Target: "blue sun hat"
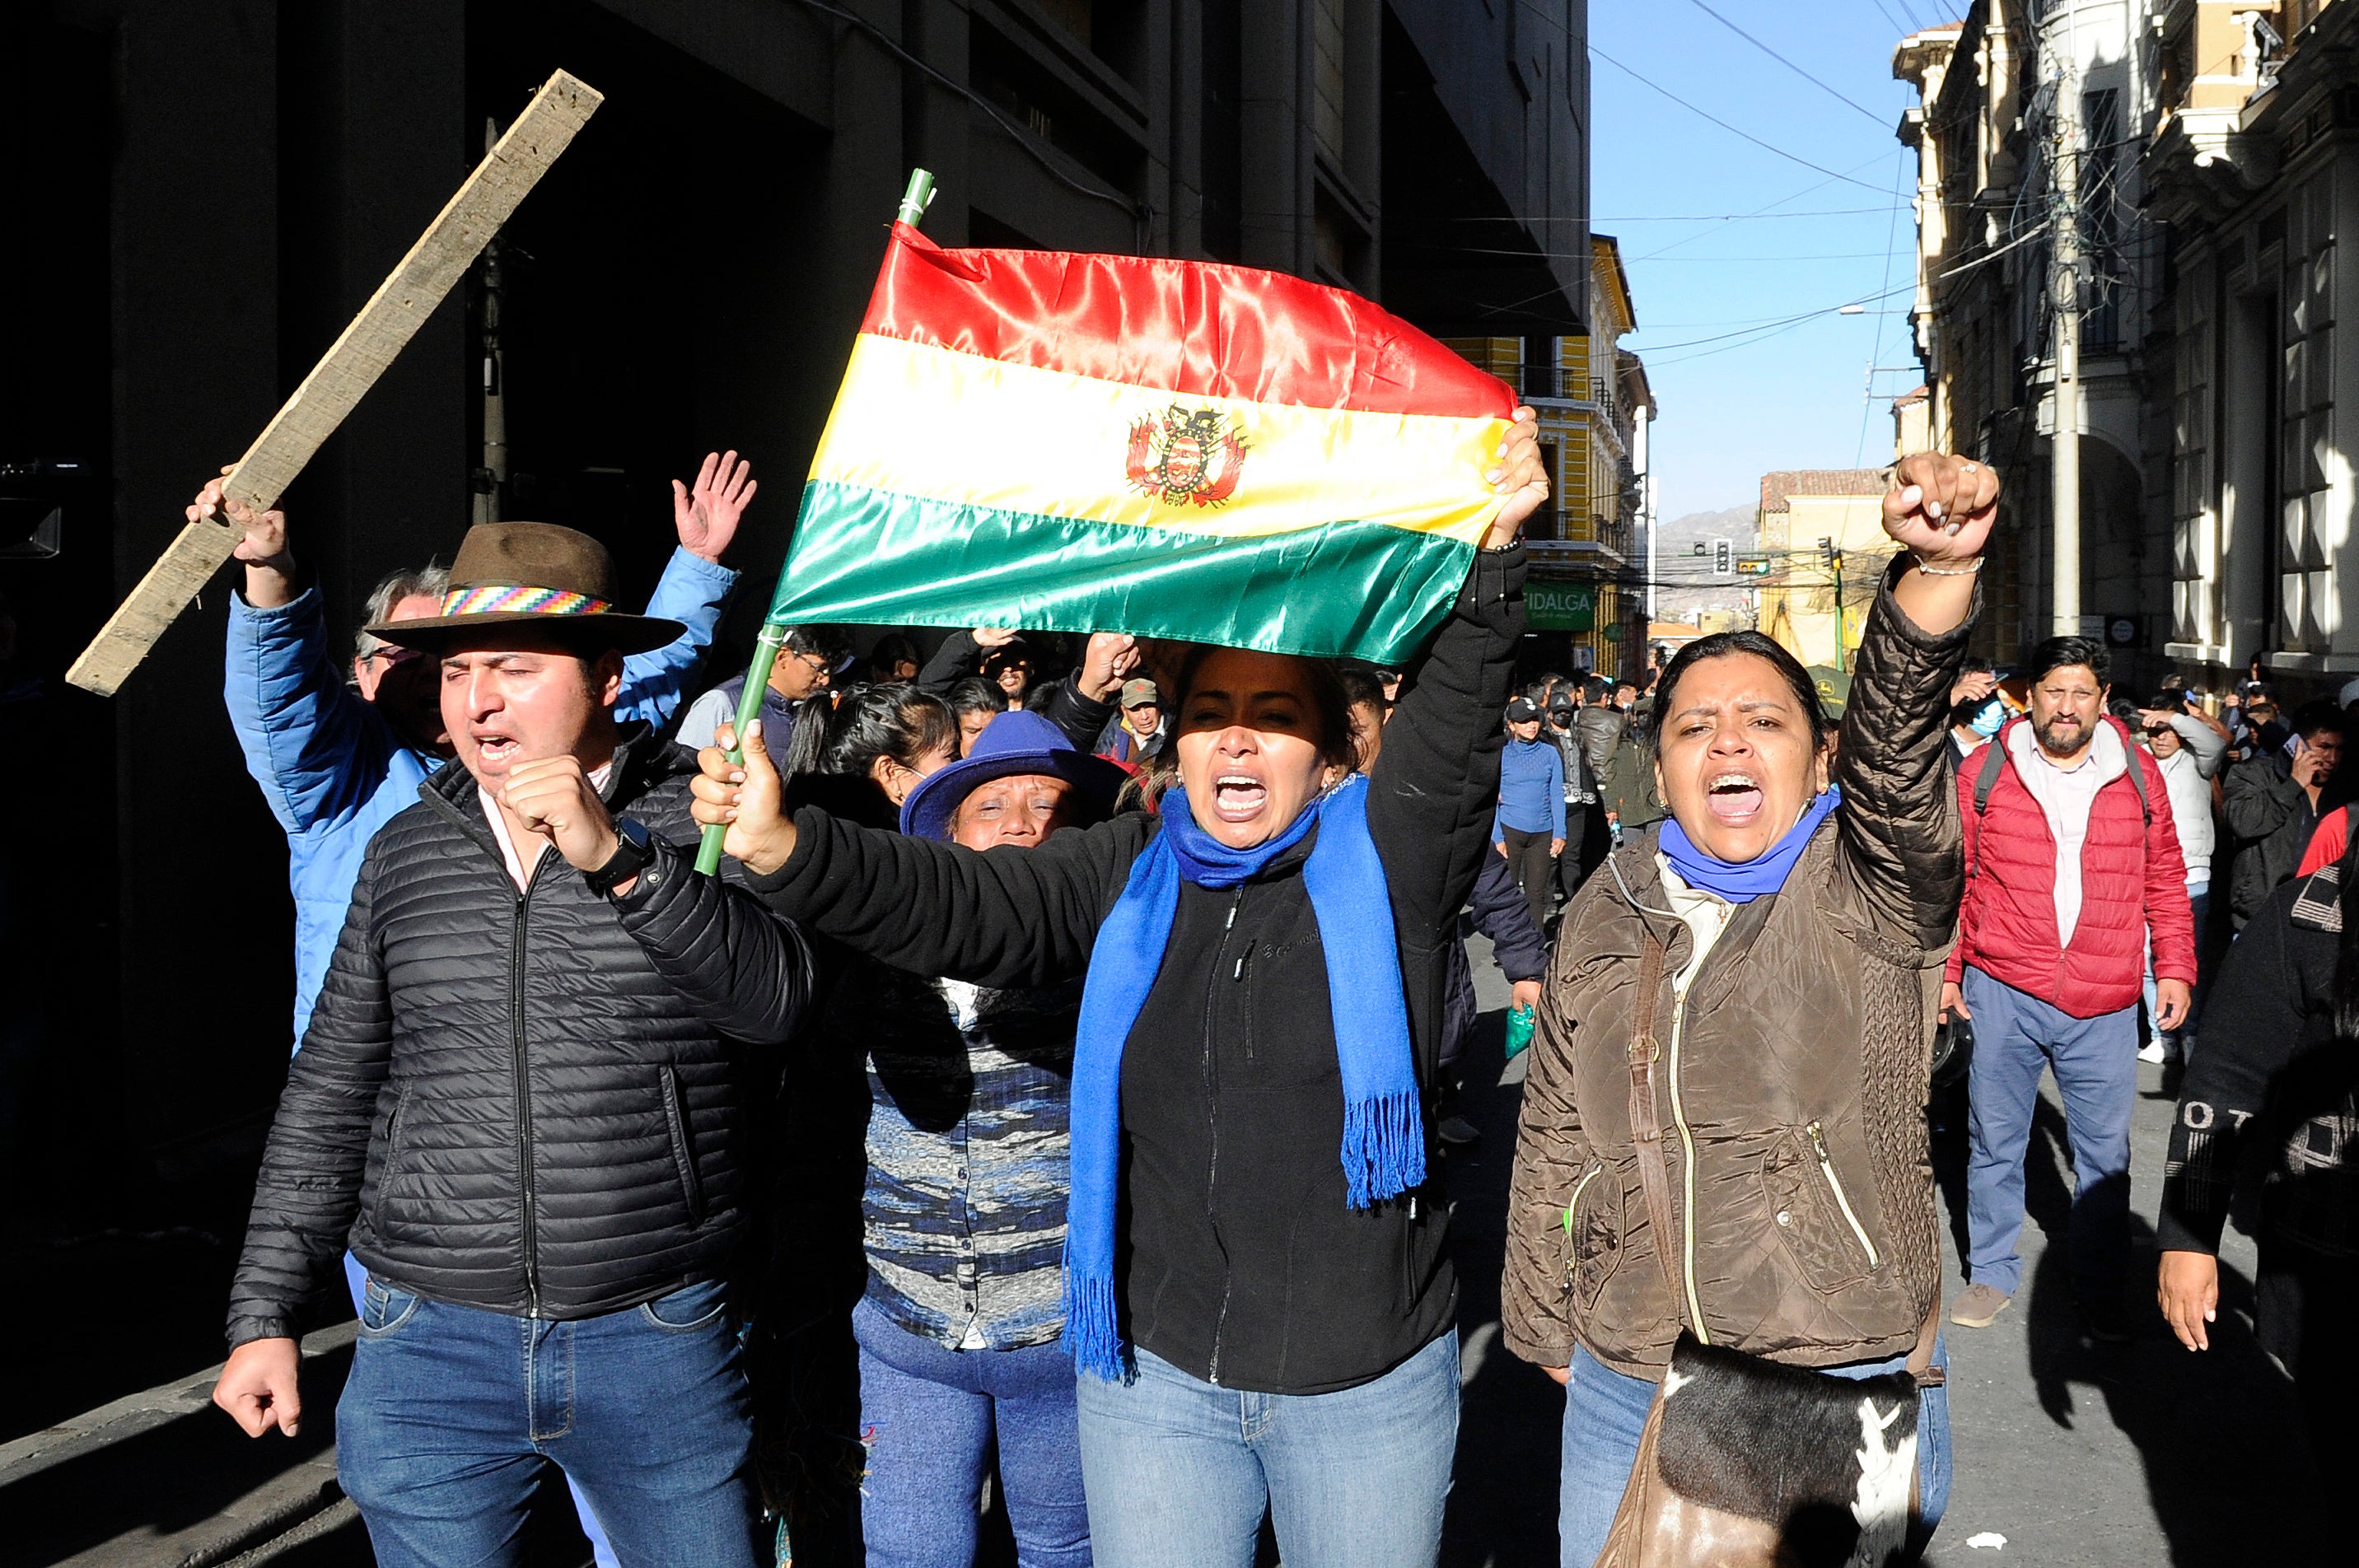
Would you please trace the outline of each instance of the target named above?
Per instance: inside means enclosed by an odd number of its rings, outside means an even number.
[[[976,739],[970,755],[925,778],[905,799],[899,822],[904,834],[946,841],[951,838],[951,823],[960,805],[977,786],[1003,778],[1038,773],[1064,779],[1104,812],[1110,812],[1127,774],[1114,763],[1078,750],[1057,726],[1035,712],[1014,710],[996,715]]]

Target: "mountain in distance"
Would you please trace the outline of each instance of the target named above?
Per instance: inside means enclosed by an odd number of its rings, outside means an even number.
[[[1657,550],[1657,620],[1687,622],[1699,609],[1741,609],[1747,605],[1745,579],[1715,579],[1712,574],[1711,546],[1715,538],[1728,538],[1739,556],[1754,549],[1756,540],[1757,504],[1746,503],[1720,510],[1690,513],[1660,524]],[[1695,553],[1700,544],[1706,553]]]

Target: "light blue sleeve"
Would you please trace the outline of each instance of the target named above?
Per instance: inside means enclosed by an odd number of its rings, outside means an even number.
[[[1567,826],[1564,767],[1562,752],[1550,743],[1544,752],[1550,777],[1548,797],[1551,815],[1551,838],[1560,840],[1566,837]]]
[[[702,695],[690,706],[675,736],[679,743],[699,751],[714,743],[717,728],[723,721],[734,719],[734,715],[724,687],[716,687]]]
[[[385,721],[349,685],[330,651],[316,583],[283,608],[257,610],[234,589],[230,596],[225,656],[224,701],[238,743],[274,816],[289,835],[300,835],[351,815],[382,784],[397,743]]]
[[[647,615],[678,621],[687,628],[683,635],[660,648],[627,658],[615,717],[622,721],[645,719],[659,730],[679,706],[702,654],[712,642],[723,607],[739,574],[677,547],[647,606]]]

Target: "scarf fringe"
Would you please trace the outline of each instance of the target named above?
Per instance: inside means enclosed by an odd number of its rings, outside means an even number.
[[[1418,1092],[1412,1087],[1373,1099],[1347,1101],[1342,1152],[1350,1206],[1360,1210],[1421,1185],[1426,1178],[1425,1142]]]
[[[1079,1370],[1110,1381],[1125,1377],[1129,1369],[1128,1349],[1117,1333],[1114,1286],[1111,1277],[1084,1277],[1068,1262],[1063,1277],[1064,1346]]]

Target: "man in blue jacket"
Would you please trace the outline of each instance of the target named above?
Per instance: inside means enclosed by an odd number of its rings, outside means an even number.
[[[349,676],[330,653],[318,585],[305,583],[288,544],[285,514],[274,510],[257,517],[231,503],[226,514],[245,534],[234,554],[245,566],[243,592],[230,595],[224,700],[250,772],[289,840],[289,881],[298,914],[293,1038],[299,1047],[348,906],[366,845],[379,827],[417,800],[419,786],[452,754],[441,725],[434,661],[363,633]],[[676,709],[737,575],[718,564],[754,492],[749,465],[732,454],[708,456],[693,488],[674,482],[679,545],[647,608],[648,615],[680,622],[689,631],[671,644],[627,660],[617,720],[647,719],[659,729]],[[446,573],[429,568],[387,577],[368,600],[363,624],[439,614]],[[219,480],[201,492],[187,515],[212,518],[224,507]]]

